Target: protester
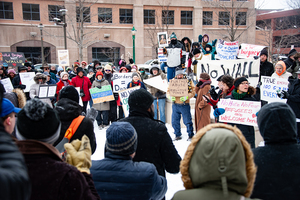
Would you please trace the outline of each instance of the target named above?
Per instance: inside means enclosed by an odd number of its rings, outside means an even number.
[[[291,49],[288,55],[288,58],[283,61],[285,64],[287,69],[291,67],[293,64],[295,60],[294,56],[298,53],[297,52],[296,49]]]
[[[167,95],[169,99],[173,102],[172,109],[172,128],[173,126],[175,136],[176,136],[174,140],[181,140],[182,138],[181,128],[180,124],[181,116],[182,114],[183,122],[187,128],[187,132],[189,137],[188,140],[190,140],[193,136],[194,135],[193,130],[193,126],[191,114],[190,110],[190,106],[189,102],[191,98],[195,96],[195,88],[194,83],[190,80],[187,79],[185,74],[182,70],[178,70],[174,79],[185,79],[188,83],[188,89],[187,87],[188,92],[188,96],[178,97],[170,96],[169,89],[168,87]]]
[[[255,179],[256,171],[257,170],[253,159],[253,154],[250,147],[242,133],[239,129],[225,124],[215,123],[207,126],[200,130],[193,138],[180,165],[180,169],[185,190],[176,192],[172,200],[194,200],[198,199],[213,200],[227,200],[248,199],[252,192]]]
[[[137,66],[136,65],[132,65],[131,68],[131,72],[137,72]]]
[[[109,101],[110,106],[109,115],[109,122],[113,122],[117,120],[117,104],[116,100],[112,100],[114,101]],[[104,68],[105,72],[104,75],[105,81],[106,79],[111,86],[112,92],[113,90],[113,80],[112,82],[113,77],[113,73],[112,66],[108,64],[107,65],[106,64]]]
[[[16,108],[9,99],[3,98],[1,106],[1,110],[0,117],[2,121],[4,128],[7,133],[12,134],[14,130],[15,127],[16,117],[15,117],[17,113],[21,110],[20,108]]]
[[[129,122],[135,129],[137,133],[138,137],[138,144],[135,157],[134,156],[133,161],[141,161],[148,162],[154,164],[157,170],[158,174],[165,177],[165,170],[170,173],[179,173],[179,165],[181,158],[178,154],[176,149],[173,144],[167,129],[165,125],[158,121],[154,120],[153,102],[153,98],[150,93],[143,89],[139,89],[132,92],[129,97],[128,101],[129,107],[129,117],[119,120],[122,122]]]
[[[254,89],[251,85],[250,87],[249,84],[248,80],[244,77],[240,77],[234,80],[234,85],[235,89],[233,90],[231,95],[227,96],[226,95],[226,99],[230,99],[244,101],[255,101],[255,98],[251,96],[255,94],[255,87]],[[232,125],[236,125],[242,132],[246,139],[249,143],[251,146],[251,148],[255,148],[255,131],[253,126],[238,124],[230,124]]]
[[[47,72],[42,73],[45,74],[47,76],[46,83],[49,85],[55,85],[56,83],[56,81],[50,77],[52,76]]]
[[[12,83],[14,88],[19,88],[23,90],[26,88],[26,85],[22,84],[21,82],[20,75],[19,75],[20,73],[26,73],[27,71],[27,67],[23,66],[22,66],[17,69],[19,69],[19,74],[18,75],[16,75],[13,80]]]
[[[209,41],[209,36],[206,34],[202,35],[204,36],[200,35],[198,37],[198,42],[202,51],[204,50],[206,45]]]
[[[211,107],[203,96],[205,96],[208,98],[210,98],[210,94],[209,92],[211,88],[211,82],[209,74],[205,73],[201,73],[200,75],[200,79],[195,88],[195,92],[197,95],[195,106],[195,124],[196,132],[197,132],[202,128],[209,124],[210,124],[210,117]]]
[[[61,80],[57,83],[56,96],[58,102],[59,98],[59,93],[62,88],[73,84],[71,82],[69,79],[69,74],[66,72],[62,72],[60,76],[61,76]]]
[[[132,81],[128,83],[127,88],[130,88],[140,86],[140,88],[142,88],[146,90],[147,90],[146,86],[145,85],[142,81],[139,80],[139,76],[137,72],[133,72],[132,75]]]
[[[56,146],[64,137],[67,130],[70,126],[73,120],[77,118],[81,115],[82,111],[82,107],[79,104],[79,95],[77,91],[74,87],[75,86],[65,86],[64,88],[60,90],[59,96],[59,100],[57,103],[55,110],[56,110],[61,121],[61,128],[59,137],[58,138],[56,142],[55,140],[54,146]],[[80,139],[85,135],[88,137],[90,142],[92,152],[93,154],[96,148],[96,142],[94,130],[93,123],[89,118],[86,117],[85,116],[75,132],[73,136],[70,140],[71,143],[73,140]]]
[[[119,73],[128,73],[128,69],[124,66],[120,68]]]
[[[13,89],[12,92],[8,92],[4,93],[4,98],[6,98],[12,102],[15,107],[19,108],[23,108],[25,106],[26,102],[26,97],[24,93],[21,89],[17,88],[15,89]]]
[[[46,80],[47,80],[47,76],[45,74],[37,73],[34,77],[35,84],[31,85],[29,93],[29,95],[31,99],[38,98],[39,98],[39,90],[41,85],[47,85]],[[50,98],[44,98],[40,100],[46,103],[52,108],[53,106],[51,102]]]
[[[274,72],[274,67],[272,63],[271,63],[267,60],[268,58],[268,53],[267,49],[263,49],[262,51],[261,49],[260,56],[260,68],[259,83],[261,80],[261,76],[267,76],[271,77]]]
[[[7,75],[10,79],[11,81],[11,83],[16,75],[16,73],[14,69],[10,69],[10,71],[9,69]]]
[[[145,72],[145,68],[144,67],[140,67],[139,70],[139,71],[141,74],[142,81],[144,81],[144,80],[149,78],[148,74]]]
[[[16,133],[18,141],[17,144],[25,159],[32,187],[31,197],[30,199],[75,199],[100,199],[100,198],[95,189],[93,181],[89,172],[89,168],[91,164],[91,149],[87,136],[83,137],[81,142],[77,140],[65,145],[68,155],[67,160],[69,164],[63,162],[57,149],[52,146],[59,136],[61,124],[55,111],[37,98],[32,100],[28,101],[24,108],[19,112],[18,117]]]
[[[127,122],[115,122],[106,130],[105,158],[102,160],[92,161],[91,173],[95,182],[96,189],[102,200],[119,199],[125,200],[138,199],[162,199],[167,191],[167,182],[165,178],[161,176],[159,176],[154,165],[146,162],[134,162],[132,159],[134,158],[138,143],[138,136],[133,126]]]
[[[198,60],[201,60],[203,56],[203,55],[200,50],[201,49],[195,48],[193,51],[193,56],[194,54],[193,59],[193,63],[192,61],[194,75],[197,75],[197,71],[198,65],[197,67]]]
[[[300,180],[298,179],[300,162],[300,147],[297,143],[297,136],[296,117],[292,109],[285,103],[274,102],[266,105],[258,112],[257,121],[260,133],[264,140],[265,146],[253,149],[253,151],[255,162],[258,168],[253,192],[251,197],[267,200],[280,200],[285,199],[294,200],[299,199],[300,193]]]
[[[86,114],[87,105],[90,99],[90,95],[89,90],[90,89],[92,84],[91,83],[89,78],[85,76],[84,77],[83,69],[80,67],[78,67],[77,70],[77,76],[73,78],[71,82],[74,87],[80,87],[80,97],[82,98],[83,106],[83,112],[85,112]]]
[[[286,70],[291,73],[294,79],[297,79],[297,73],[300,68],[300,53],[296,53],[294,56],[294,61],[292,65],[293,66],[291,66]]]
[[[87,62],[86,61],[82,61],[81,64],[81,66],[86,73],[87,74],[88,73],[88,69]]]
[[[181,42],[183,45],[185,49],[186,54],[187,53],[191,52],[191,48],[192,44],[191,40],[187,37],[184,37],[181,41]]]
[[[276,78],[283,78],[287,80],[288,80],[289,77],[293,75],[292,74],[286,71],[286,64],[282,61],[278,61],[275,66],[275,71],[272,75],[271,77]]]
[[[59,78],[57,78],[57,70],[55,65],[51,65],[49,75],[50,73],[51,79],[52,79],[57,83],[59,80]]]
[[[4,69],[1,65],[0,67],[0,80],[8,77],[6,75]]]

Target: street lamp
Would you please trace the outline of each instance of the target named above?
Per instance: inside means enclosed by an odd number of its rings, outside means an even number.
[[[133,60],[135,64],[135,35],[137,30],[133,27],[131,31],[132,32],[133,46]]]
[[[42,61],[42,67],[44,64],[44,55],[43,40],[43,27],[44,27],[42,23],[41,22],[38,26],[39,30],[40,28],[41,36],[41,47]]]
[[[60,9],[59,11],[63,17],[63,21],[64,35],[64,41],[65,51],[67,49],[67,45],[66,34],[66,29],[67,25],[65,17],[67,10],[65,9]]]

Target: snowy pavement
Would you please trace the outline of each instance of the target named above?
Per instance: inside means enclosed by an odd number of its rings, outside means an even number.
[[[104,151],[106,136],[106,129],[99,130],[96,121],[94,123],[94,131],[96,136],[97,144],[97,148],[93,155],[92,156],[92,160],[100,160],[104,158]],[[170,200],[173,196],[178,190],[184,190],[183,183],[181,180],[181,175],[180,173],[176,174],[172,174],[166,173],[166,176],[168,184],[168,189],[166,195],[166,200]],[[186,128],[182,128],[182,140],[176,141],[173,142],[181,158],[183,158],[187,148],[191,141],[187,141],[188,137],[188,135],[186,131]],[[172,127],[170,124],[166,124],[169,133],[172,139],[176,136],[172,133],[174,132]]]

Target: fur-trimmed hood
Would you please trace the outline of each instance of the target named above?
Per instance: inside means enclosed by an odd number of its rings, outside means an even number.
[[[239,129],[225,124],[217,123],[215,124],[211,124],[199,130],[195,136],[193,137],[191,142],[180,165],[180,169],[182,176],[182,180],[186,189],[186,193],[188,196],[189,189],[203,190],[207,189],[211,189],[214,191],[220,191],[224,195],[228,194],[228,191],[232,192],[248,197],[251,195],[253,188],[257,169],[254,163],[253,154],[250,147],[242,133]]]
[[[34,80],[36,84],[39,84],[38,79],[41,78],[42,78],[43,81],[42,84],[46,83],[47,77],[46,75],[41,73],[37,73],[34,77]]]
[[[25,106],[26,102],[26,97],[24,93],[21,89],[17,88],[13,90],[14,94],[15,92],[18,98],[18,106],[19,108],[23,108]]]

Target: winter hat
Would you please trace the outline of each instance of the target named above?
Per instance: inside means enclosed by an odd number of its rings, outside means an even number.
[[[79,96],[78,91],[74,88],[76,87],[69,85],[71,86],[67,86],[60,90],[59,95],[59,99],[66,98],[76,102],[79,103]]]
[[[61,123],[56,112],[47,104],[41,101],[40,99],[34,98],[26,103],[24,107],[18,114],[17,126],[16,131],[16,136],[19,140],[23,140],[30,139],[37,140],[51,144],[53,144],[58,138],[60,134]]]
[[[83,68],[82,67],[78,67],[77,70],[77,74],[78,76],[79,72],[83,72]]]
[[[248,81],[245,77],[241,77],[237,79],[234,84],[235,88],[239,88],[238,87],[242,82],[247,81]]]
[[[63,71],[65,70],[63,68],[59,66],[57,70],[58,72]]]
[[[152,65],[151,69],[150,70],[150,74],[154,75],[153,74],[153,70],[155,69],[159,72],[160,67],[158,66],[160,65]]]
[[[47,76],[52,76],[48,73],[50,72],[44,72],[43,74]]]
[[[87,62],[86,61],[82,61],[81,64],[85,63],[83,64],[87,65]]]
[[[170,39],[174,38],[177,39],[177,37],[175,33],[173,31],[171,35],[170,34]]]
[[[25,62],[24,65],[24,66],[29,67],[31,67],[31,64],[29,62]]]
[[[205,80],[209,80],[210,78],[209,74],[207,73],[201,73],[200,75],[200,79]]]
[[[211,49],[210,50],[211,52],[212,48],[211,44],[206,44],[205,46],[205,50],[207,47]]]
[[[25,66],[21,66],[20,68],[19,66],[19,70],[18,68],[19,72],[23,70],[27,70],[26,71],[29,69]]]
[[[175,72],[175,76],[182,74],[184,75],[186,73],[182,70],[178,70]]]
[[[98,80],[98,76],[101,75],[103,79],[103,73],[100,71],[96,73],[96,77]]]
[[[137,72],[133,72],[132,74],[132,78],[135,76],[139,77],[138,73]]]
[[[110,70],[111,72],[112,68],[111,66],[112,65],[106,64],[104,68],[106,70]]]
[[[92,66],[96,66],[97,64],[101,65],[101,64],[98,60],[94,60],[93,63],[94,65]]]
[[[11,70],[8,70],[7,74],[11,73],[16,74],[15,70],[13,69],[9,69]]]
[[[132,65],[131,68],[132,69],[136,69],[137,71],[137,66],[136,65]]]
[[[201,53],[200,49],[196,48],[193,50],[193,55],[195,55]]]
[[[127,74],[128,70],[125,66],[124,66],[120,68],[119,72],[121,73],[122,70],[125,69]]]
[[[146,90],[144,89],[139,89],[134,91],[130,94],[128,99],[129,109],[136,108],[140,108],[144,110],[147,110],[152,104],[154,100],[153,96]]]
[[[13,112],[15,113],[19,113],[20,109],[21,110],[20,108],[16,108],[13,104],[9,99],[3,98],[1,107],[1,111],[0,116],[1,118],[6,116]]]
[[[268,53],[267,49],[262,49],[260,53],[260,57],[262,55],[266,55],[266,57],[268,57]]]
[[[291,49],[288,55],[288,57],[295,55],[297,53],[296,49]]]
[[[64,75],[68,75],[68,76],[70,75],[66,72],[62,72],[60,75],[61,79],[62,79]]]
[[[137,135],[136,131],[132,125],[128,122],[113,122],[107,130],[106,133],[106,142],[105,146],[107,151],[113,153],[113,154],[124,155],[130,155],[136,152],[137,146]]]

